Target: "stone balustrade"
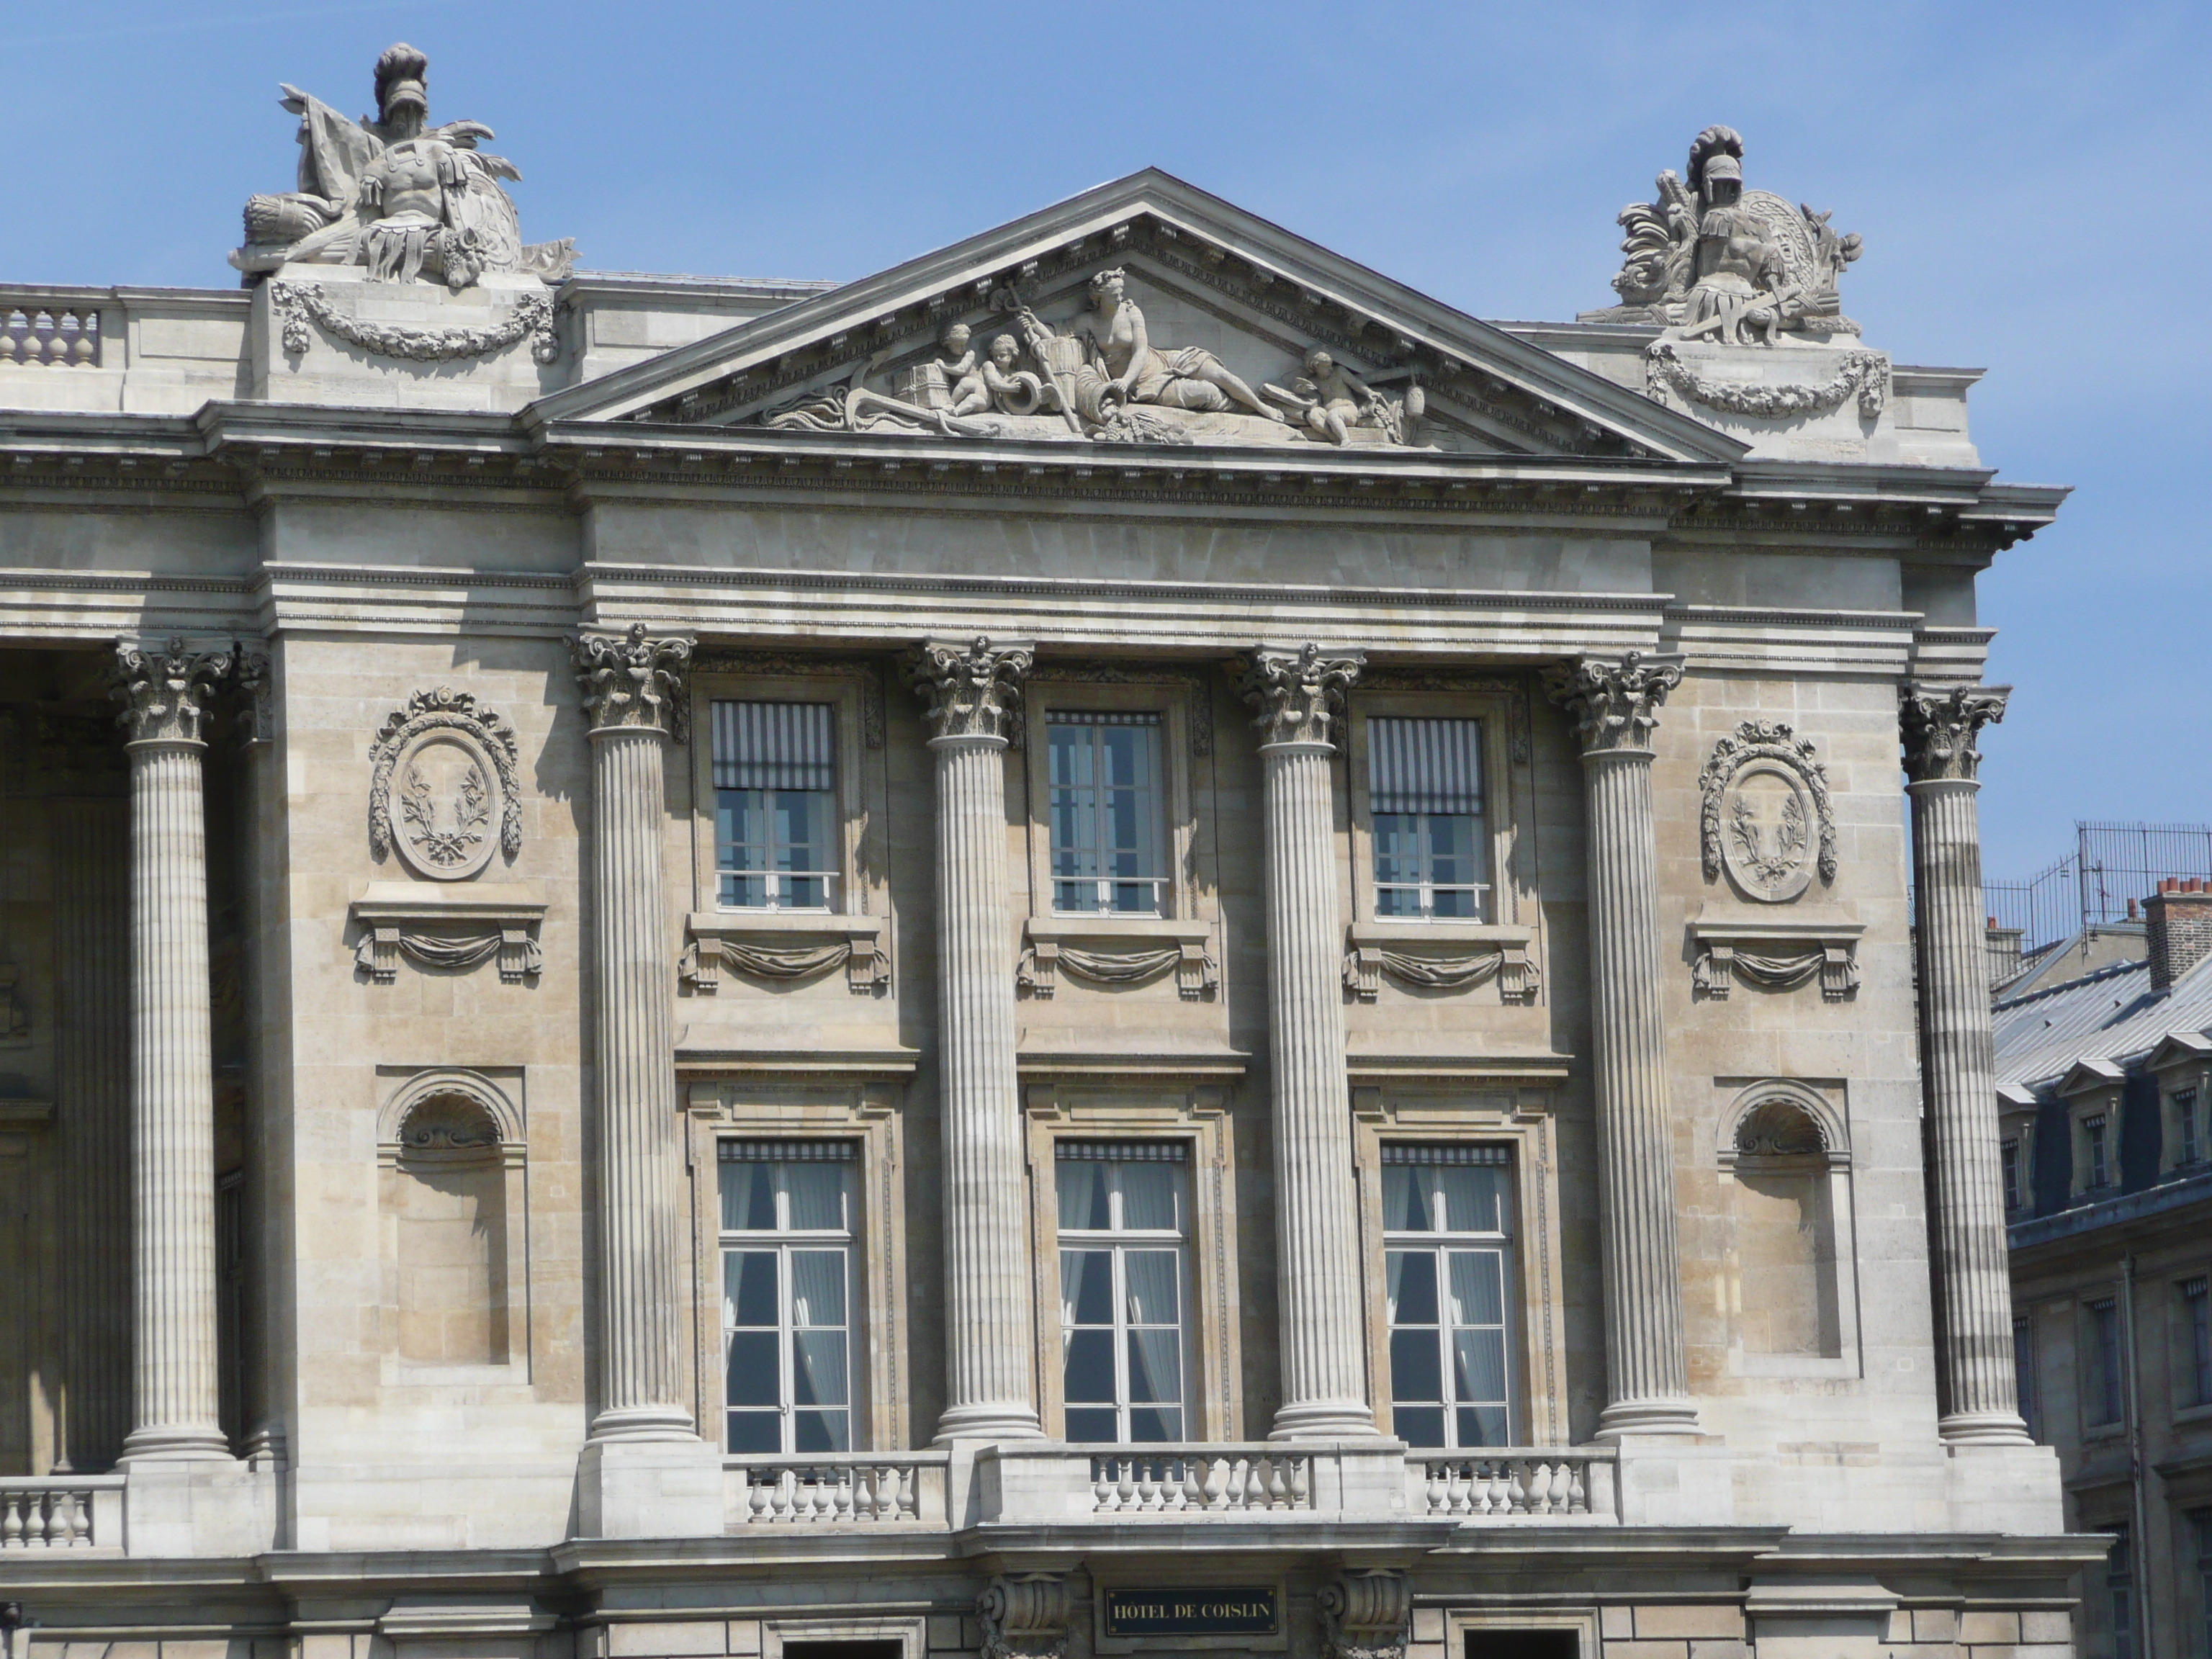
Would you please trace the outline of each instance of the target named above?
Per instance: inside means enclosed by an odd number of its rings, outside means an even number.
[[[50,305],[16,303],[0,312],[0,364],[72,368],[100,366],[100,313],[94,307],[58,304]]]
[[[822,1454],[814,1455],[737,1456],[725,1460],[725,1500],[730,1532],[757,1525],[912,1524],[941,1528],[946,1525],[946,1454],[943,1452]]]
[[[1602,1523],[1618,1522],[1616,1452],[1609,1447],[1568,1449],[1497,1449],[1469,1453],[1416,1452],[1407,1457],[1409,1503],[1415,1513],[1482,1522],[1522,1520],[1578,1520]]]
[[[1106,1515],[1236,1513],[1310,1509],[1312,1502],[1312,1459],[1272,1447],[1244,1448],[1197,1445],[1092,1454],[1090,1457],[1093,1514]]]
[[[35,1550],[121,1550],[124,1479],[123,1475],[40,1477],[0,1480],[0,1553]]]

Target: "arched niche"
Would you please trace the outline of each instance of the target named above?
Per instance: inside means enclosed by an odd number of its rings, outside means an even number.
[[[492,1367],[501,1374],[527,1361],[526,1158],[520,1114],[506,1091],[479,1073],[447,1070],[418,1074],[394,1092],[380,1114],[379,1173],[385,1350],[392,1380],[443,1378]]]
[[[1745,1375],[1856,1375],[1858,1340],[1849,1143],[1846,1120],[1825,1091],[1794,1079],[1766,1079],[1741,1091],[1720,1116],[1717,1160],[1723,1175],[1728,1235],[1725,1280],[1731,1370]]]

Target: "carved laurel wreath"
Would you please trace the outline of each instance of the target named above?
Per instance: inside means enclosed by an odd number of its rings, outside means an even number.
[[[521,842],[521,810],[517,776],[519,750],[514,728],[495,709],[479,702],[472,694],[444,686],[412,694],[405,708],[391,713],[372,744],[373,767],[368,807],[369,836],[374,856],[382,861],[392,848],[392,799],[393,771],[399,757],[416,737],[438,728],[456,731],[477,740],[498,771],[501,801],[500,848],[510,862],[518,855]]]
[[[1720,739],[1700,775],[1703,874],[1707,881],[1717,880],[1723,865],[1723,800],[1728,788],[1744,767],[1761,760],[1775,763],[1797,776],[1811,797],[1819,826],[1817,867],[1823,884],[1833,884],[1838,868],[1834,819],[1824,767],[1815,759],[1813,742],[1796,737],[1790,723],[1749,720],[1740,724],[1735,732]],[[1802,847],[1802,827],[1797,830]]]
[[[334,309],[314,285],[278,281],[270,285],[270,297],[283,320],[282,340],[285,352],[295,356],[306,353],[313,342],[309,320],[338,338],[375,355],[412,361],[446,361],[488,356],[529,337],[533,359],[543,365],[556,362],[559,354],[550,295],[526,292],[502,320],[485,327],[419,330],[363,321]]]
[[[1856,392],[1862,417],[1876,419],[1885,407],[1891,381],[1887,358],[1880,352],[1857,350],[1844,352],[1832,377],[1815,386],[1747,385],[1706,379],[1681,360],[1672,340],[1653,341],[1646,349],[1646,394],[1657,400],[1669,386],[1685,399],[1725,414],[1766,418],[1785,418],[1834,409]]]

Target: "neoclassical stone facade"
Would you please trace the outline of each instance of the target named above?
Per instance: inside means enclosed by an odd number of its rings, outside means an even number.
[[[9,762],[0,892],[6,1357],[0,1364],[0,1598],[21,1602],[16,1659],[121,1640],[340,1659],[406,1656],[1105,1656],[1229,1650],[1403,1659],[2070,1655],[2069,1577],[2102,1545],[2064,1535],[2054,1462],[2023,1431],[2014,1383],[1973,795],[1985,690],[1977,574],[2057,513],[2063,491],[1998,482],[1966,434],[1967,371],[1892,365],[1837,304],[1859,240],[1743,184],[1741,142],[1713,128],[1629,228],[1620,306],[1567,325],[1480,323],[1157,172],[1136,175],[843,288],[571,274],[565,244],[523,244],[476,123],[428,128],[422,55],[394,47],[361,125],[301,94],[302,191],[248,205],[244,292],[0,289],[0,737]]]

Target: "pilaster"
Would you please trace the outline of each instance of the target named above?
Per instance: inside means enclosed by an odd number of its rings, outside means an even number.
[[[933,762],[936,823],[935,888],[939,951],[938,1067],[940,1090],[946,1310],[947,1401],[937,1440],[1038,1437],[1042,1433],[1035,1398],[1035,1315],[1030,1288],[1026,1189],[1016,1065],[1014,939],[1008,892],[1004,753],[1020,706],[1020,684],[1034,657],[1028,647],[977,638],[965,647],[927,641],[908,666],[907,674],[923,701]]]
[[[2002,718],[2010,688],[1907,686],[1900,693],[1900,717],[1912,821],[1925,1141],[1930,1170],[1938,1376],[1942,1395],[1939,1433],[1950,1444],[2028,1444],[2017,1401],[1978,834],[1978,730]]]
[[[1666,696],[1681,679],[1680,661],[1630,653],[1617,661],[1587,658],[1546,673],[1546,692],[1575,718],[1584,769],[1592,1015],[1607,1362],[1607,1401],[1599,1428],[1606,1435],[1695,1432],[1698,1418],[1689,1396],[1680,1278],[1670,1108],[1661,982],[1650,737]]]
[[[1358,653],[1328,655],[1310,641],[1295,653],[1262,649],[1249,653],[1238,689],[1257,712],[1263,770],[1269,1030],[1283,1389],[1272,1438],[1335,1437],[1376,1432],[1366,1390],[1343,1000],[1334,786],[1334,735],[1364,659]]]

